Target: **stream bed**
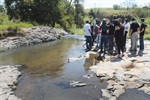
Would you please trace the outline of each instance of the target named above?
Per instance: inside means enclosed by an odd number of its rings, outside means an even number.
[[[15,91],[15,95],[23,100],[108,100],[104,98],[103,99],[101,89],[106,88],[107,84],[106,81],[101,80],[97,77],[96,77],[94,73],[89,70],[90,64],[86,64],[86,59],[83,59],[72,62],[68,62],[68,58],[74,57],[78,57],[84,54],[85,52],[83,37],[79,36],[68,36],[56,41],[35,45],[31,46],[21,47],[17,49],[13,49],[6,52],[1,53],[0,56],[0,65],[12,65],[21,64],[27,67],[22,71],[22,76],[18,78],[18,83],[17,88]],[[132,94],[129,93],[131,93],[135,95],[135,99],[133,99],[129,97],[128,100],[137,100],[136,96],[136,94],[138,98],[139,96],[144,99],[141,100],[148,100],[148,99],[144,97],[147,96],[142,92],[133,90],[129,90],[127,95],[126,93],[121,95],[118,99],[119,100],[126,100],[128,99],[124,99]],[[71,81],[80,81],[85,83],[88,85],[81,87],[74,87],[69,85],[70,80]],[[83,77],[83,76],[89,74],[93,74],[94,77],[88,79],[88,78]],[[131,92],[136,91],[133,93]],[[137,99],[140,100],[142,99]]]

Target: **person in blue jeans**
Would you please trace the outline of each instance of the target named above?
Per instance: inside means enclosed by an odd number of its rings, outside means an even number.
[[[140,31],[140,35],[139,33],[140,37],[139,36],[140,42],[139,40],[140,43],[140,51],[143,51],[144,49],[144,38],[145,30],[147,26],[144,22],[146,20],[143,18],[141,18],[141,22]]]
[[[101,35],[101,42],[100,47],[101,51],[99,52],[102,52],[106,53],[107,49],[108,45],[107,47],[108,42],[108,38],[107,29],[108,29],[106,24],[106,20],[104,19],[103,18],[102,24],[100,28],[102,32]],[[103,51],[103,49],[104,49],[104,50]]]
[[[92,44],[92,40],[91,31],[91,27],[88,20],[87,22],[86,20],[86,24],[84,26],[84,31],[85,35],[84,35],[86,39],[86,48],[87,50],[91,50]]]

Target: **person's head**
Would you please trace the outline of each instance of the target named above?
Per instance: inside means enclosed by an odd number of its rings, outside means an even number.
[[[128,19],[126,18],[124,20],[126,24],[128,21]]]
[[[89,23],[88,19],[86,22],[87,23]]]
[[[141,22],[144,22],[146,20],[143,18],[141,18]]]
[[[105,25],[106,23],[106,19],[104,18],[102,22],[102,25]]]
[[[133,16],[132,21],[136,21],[136,20]]]
[[[115,21],[115,26],[120,26],[120,21],[121,20],[117,19]]]
[[[91,21],[89,21],[89,24],[91,24]]]
[[[100,25],[100,21],[97,21],[96,24],[99,25]]]

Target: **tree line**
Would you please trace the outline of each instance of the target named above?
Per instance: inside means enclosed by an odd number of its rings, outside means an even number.
[[[80,27],[81,27],[83,23],[84,13],[84,8],[82,4],[83,0],[5,0],[5,6],[7,14],[10,20],[18,20],[26,22],[35,23],[35,22],[39,24],[40,25],[46,25],[50,26],[55,27],[56,24],[59,24],[62,28],[66,29],[73,25],[71,24],[75,24]]]

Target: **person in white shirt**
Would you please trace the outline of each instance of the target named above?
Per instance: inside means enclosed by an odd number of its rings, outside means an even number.
[[[92,44],[92,39],[91,32],[91,28],[89,22],[90,21],[86,21],[86,24],[84,26],[84,30],[86,41],[86,48],[87,50],[91,50]]]
[[[125,21],[123,25],[124,25],[124,35],[123,39],[124,37],[123,45],[125,52],[126,50],[126,39],[128,31],[129,31],[130,25],[127,18],[125,18]]]

